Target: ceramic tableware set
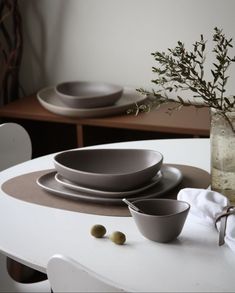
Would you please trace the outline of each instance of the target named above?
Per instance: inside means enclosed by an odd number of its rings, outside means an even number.
[[[182,176],[181,172],[177,168],[169,166],[163,164],[163,155],[158,151],[146,149],[95,149],[84,148],[60,152],[54,156],[53,161],[55,170],[41,176],[37,181],[38,185],[47,191],[59,196],[90,202],[105,204],[116,204],[123,205],[123,197],[127,198],[129,202],[132,202],[138,208],[129,207],[130,212],[140,232],[148,239],[159,242],[168,242],[176,238],[180,233],[183,227],[189,208],[188,204],[180,201],[167,199],[155,199],[180,183]]]
[[[42,188],[56,195],[79,200],[104,204],[112,204],[123,205],[122,198],[125,197],[131,200],[159,197],[179,184],[182,178],[182,173],[177,168],[163,164],[163,155],[157,151],[145,149],[75,149],[61,152],[55,155],[53,161],[55,169],[41,176],[37,182]]]
[[[138,93],[135,89],[113,84],[102,82],[80,81],[69,81],[60,83],[54,86],[47,87],[40,90],[37,94],[37,98],[40,104],[49,111],[60,115],[72,117],[100,117],[116,115],[125,112],[138,104],[143,104],[147,99],[147,97]]]

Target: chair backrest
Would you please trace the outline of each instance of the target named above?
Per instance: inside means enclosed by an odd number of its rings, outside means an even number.
[[[30,137],[26,130],[20,125],[16,123],[5,123],[0,125],[0,171],[17,164],[31,159],[32,155],[32,145]]]
[[[47,273],[49,281],[51,285],[53,292],[125,292],[114,285],[108,280],[105,279],[94,272],[91,271],[87,268],[81,265],[72,259],[69,258],[62,255],[55,255],[50,258],[47,268]]]

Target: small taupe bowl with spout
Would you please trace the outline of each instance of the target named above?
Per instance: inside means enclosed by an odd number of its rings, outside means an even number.
[[[130,207],[129,208],[131,214],[139,230],[144,237],[152,241],[164,243],[172,241],[176,239],[180,234],[182,230],[190,208],[190,206],[187,202],[171,199],[144,199],[134,201],[133,204],[141,211],[139,212]]]

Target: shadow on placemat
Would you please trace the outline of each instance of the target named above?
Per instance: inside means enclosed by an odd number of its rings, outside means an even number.
[[[85,213],[110,216],[130,216],[129,210],[125,204],[123,206],[119,205],[93,203],[77,200],[72,200],[68,198],[58,197],[50,193],[45,191],[37,185],[36,180],[41,176],[49,172],[51,170],[44,170],[21,175],[13,178],[5,182],[2,186],[2,190],[9,195],[18,199],[39,205],[71,211]],[[165,164],[165,165],[177,168],[183,173],[183,181],[175,188],[159,197],[168,198],[176,198],[177,195],[180,189],[188,187],[193,188],[207,188],[210,184],[210,174],[204,170],[194,167],[186,165],[170,164]]]

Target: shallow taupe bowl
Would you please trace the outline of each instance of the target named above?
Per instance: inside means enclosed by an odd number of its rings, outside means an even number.
[[[190,206],[187,202],[171,199],[144,199],[133,202],[143,213],[135,211],[131,208],[129,208],[131,214],[139,230],[143,236],[150,240],[163,243],[172,241],[177,238],[180,234],[182,230],[190,208]]]
[[[55,90],[58,96],[64,103],[70,107],[77,108],[91,108],[111,106],[121,97],[124,89],[120,86],[107,83],[97,82],[74,81],[72,82],[64,82],[56,85]]]
[[[79,150],[65,151],[54,156],[54,164],[57,171],[60,174],[65,178],[78,184],[79,185],[99,190],[114,191],[125,191],[133,189],[143,185],[151,180],[151,178],[161,169],[163,158],[162,154],[154,150],[138,149],[77,149]]]

